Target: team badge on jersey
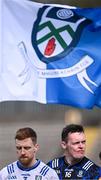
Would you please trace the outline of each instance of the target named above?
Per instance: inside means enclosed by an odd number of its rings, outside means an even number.
[[[77,175],[77,177],[83,177],[83,171],[81,170],[80,169]]]
[[[37,18],[33,26],[31,41],[32,41],[32,45],[36,53],[40,60],[46,63],[50,63],[50,62],[58,60],[62,58],[71,52],[76,46],[81,36],[82,32],[86,26],[92,23],[92,21],[84,17],[77,14],[76,13],[74,9],[69,9],[58,7],[45,6],[41,8],[40,8],[38,13]]]

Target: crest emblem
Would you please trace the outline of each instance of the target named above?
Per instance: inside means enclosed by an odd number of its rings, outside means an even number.
[[[80,169],[77,175],[79,177],[83,177],[83,171],[81,170]]]
[[[58,60],[69,54],[76,46],[79,41],[81,35],[84,28],[88,25],[92,23],[92,21],[82,16],[78,16],[80,15],[76,14],[75,9],[68,9],[57,7],[43,6],[45,7],[40,8],[38,13],[37,18],[33,26],[31,39],[32,45],[36,53],[40,60],[41,61],[45,62],[47,64],[53,61],[54,61]]]
[[[31,58],[29,52],[28,54],[28,49],[25,43],[22,40],[18,45],[18,47],[25,60],[25,67],[21,73],[19,75],[20,79],[21,78],[25,76],[24,82],[23,80],[22,85],[23,85],[30,80],[33,69],[36,75],[39,79],[59,78],[70,77],[76,75],[78,80],[84,88],[90,92],[90,93],[94,94],[94,92],[87,82],[87,81],[96,88],[98,86],[88,75],[86,70],[94,61],[94,60],[87,52],[80,50],[76,50],[76,47],[78,44],[82,34],[86,27],[92,23],[92,21],[83,16],[77,14],[75,9],[69,9],[58,7],[46,6],[44,6],[38,10],[37,17],[36,21],[34,22],[31,34],[31,42],[33,49],[33,53],[37,58],[38,64],[41,64],[43,61],[44,67],[45,68],[41,68],[33,62],[33,58]],[[72,53],[76,53],[77,57],[76,58],[70,58]],[[72,60],[68,66],[66,61],[71,60],[69,59],[73,59]]]

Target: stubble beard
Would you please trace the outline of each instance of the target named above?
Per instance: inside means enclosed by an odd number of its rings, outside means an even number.
[[[20,163],[24,166],[26,167],[30,167],[31,162],[32,160],[26,157],[22,157],[20,158],[19,159]]]

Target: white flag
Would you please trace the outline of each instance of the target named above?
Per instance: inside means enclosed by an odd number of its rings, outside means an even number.
[[[8,100],[28,100],[45,101],[45,95],[44,88],[45,80],[43,79],[38,79],[37,74],[37,69],[33,67],[35,66],[42,67],[46,66],[41,62],[37,63],[37,57],[34,52],[34,50],[32,47],[31,40],[31,36],[33,25],[37,17],[37,13],[40,7],[42,7],[42,4],[36,3],[30,2],[32,1],[22,0],[3,0],[2,15],[2,33],[2,38],[2,58],[0,58],[1,62],[1,79],[0,83],[1,83],[0,99],[1,101]],[[31,66],[28,66],[30,62]]]
[[[27,100],[36,101],[42,103],[51,103],[64,104],[84,108],[91,108],[95,105],[101,106],[100,94],[101,76],[101,54],[101,8],[79,8],[62,5],[52,5],[32,2],[27,0],[1,0],[0,3],[0,64],[0,101],[19,100]]]

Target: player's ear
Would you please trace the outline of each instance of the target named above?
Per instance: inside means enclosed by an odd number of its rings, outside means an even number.
[[[62,141],[61,143],[61,147],[65,150],[67,147],[67,145],[65,141]]]
[[[39,144],[36,143],[34,147],[35,152],[37,152],[39,149]]]

